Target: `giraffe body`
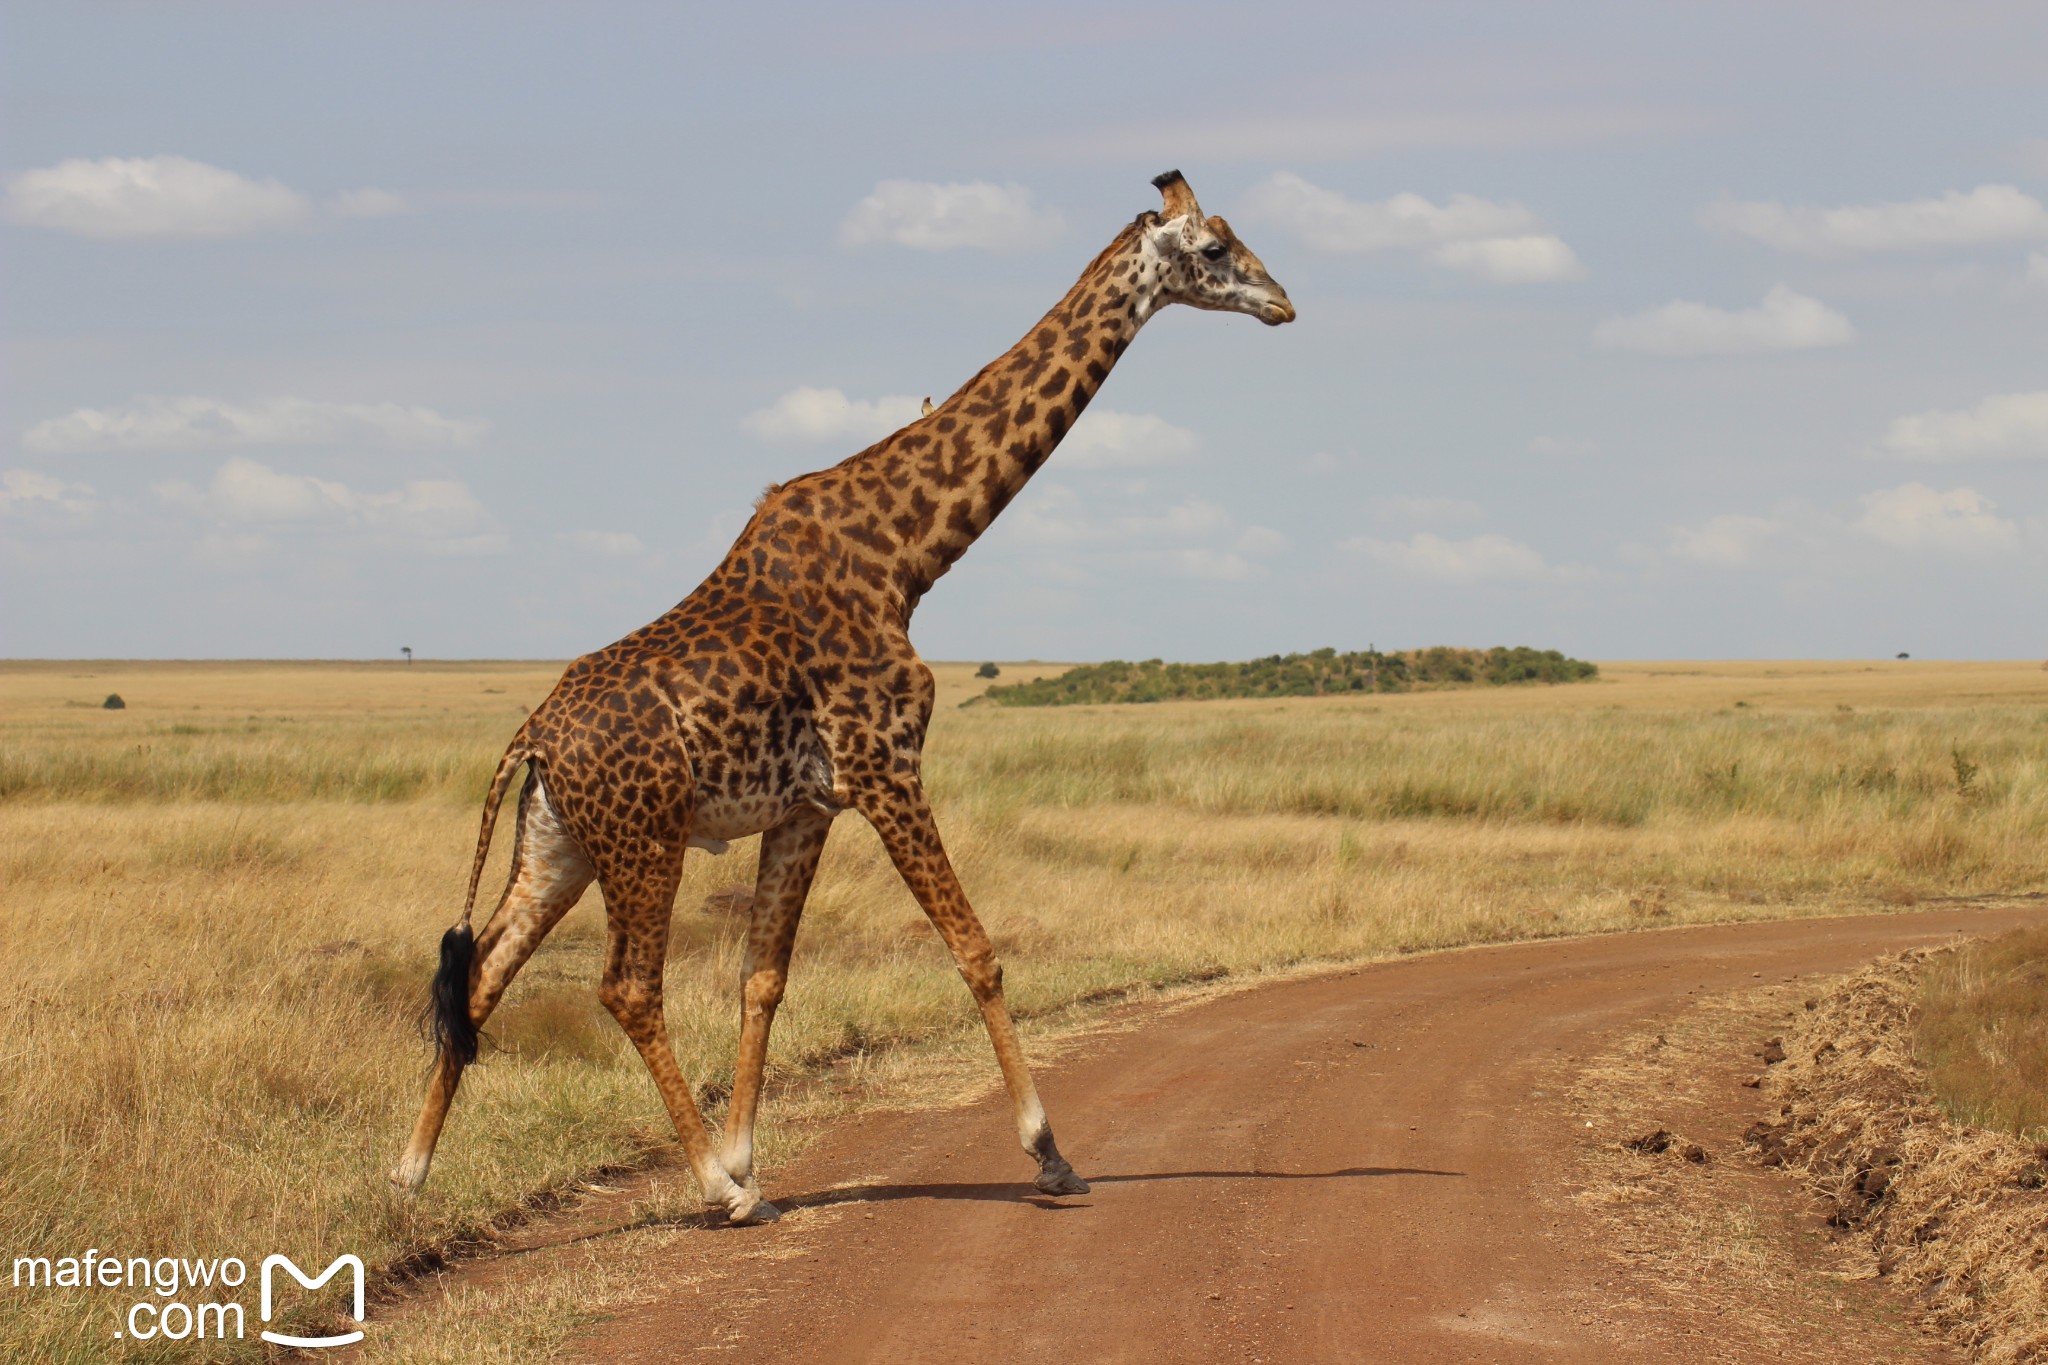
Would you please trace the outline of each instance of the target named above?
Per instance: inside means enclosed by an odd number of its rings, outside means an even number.
[[[496,771],[469,885],[472,906],[499,804],[523,764],[511,878],[499,907],[471,942],[468,911],[445,939],[437,992],[441,1050],[426,1104],[394,1178],[407,1189],[421,1184],[477,1030],[522,964],[595,879],[605,892],[608,945],[600,996],[646,1060],[709,1202],[739,1223],[775,1216],[752,1180],[752,1138],[768,1036],[783,990],[798,920],[833,818],[851,809],[870,822],[909,888],[948,945],[984,1016],[1040,1191],[1061,1195],[1088,1189],[1058,1152],[1003,1002],[1001,969],[948,861],[921,783],[919,764],[935,688],[907,633],[917,603],[1051,455],[1146,319],[1168,302],[1249,313],[1277,326],[1295,316],[1289,299],[1221,219],[1205,219],[1178,172],[1159,177],[1166,213],[1145,213],[1124,229],[1029,335],[917,421],[836,466],[769,488],[726,558],[689,597],[654,622],[573,663],[515,737]],[[686,849],[763,835],[754,908],[743,966],[741,1046],[722,1144],[714,1143],[667,1043],[661,993],[669,925]]]

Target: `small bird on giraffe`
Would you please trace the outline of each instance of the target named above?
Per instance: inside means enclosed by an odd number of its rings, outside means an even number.
[[[1185,178],[1175,170],[1154,178],[1163,207],[1137,214],[1021,341],[912,423],[835,466],[770,487],[724,560],[689,596],[657,620],[574,662],[509,743],[488,790],[462,918],[444,934],[431,992],[437,1059],[424,1106],[392,1179],[408,1192],[422,1186],[463,1071],[476,1058],[481,1030],[517,972],[594,880],[603,891],[608,945],[598,995],[645,1060],[708,1204],[738,1225],[777,1217],[754,1177],[753,1142],[770,1030],[784,991],[797,925],[833,821],[850,810],[872,825],[897,871],[950,950],[988,1030],[1037,1190],[1055,1196],[1089,1190],[1057,1148],[1004,1000],[1002,969],[946,855],[920,775],[935,686],[907,633],[916,606],[1051,456],[1147,320],[1172,303],[1286,324],[1297,316],[1286,292],[1222,218],[1205,216]],[[741,975],[741,1036],[726,1122],[714,1139],[670,1047],[663,1012],[663,966],[685,852],[759,833],[762,843]],[[472,914],[500,806],[522,767],[509,884],[479,931]]]

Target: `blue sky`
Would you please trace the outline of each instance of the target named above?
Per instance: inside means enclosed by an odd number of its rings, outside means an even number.
[[[923,605],[912,633],[929,658],[1231,658],[1322,646],[1531,643],[1594,657],[2048,656],[2048,14],[2023,4],[1022,6],[983,16],[959,7],[398,6],[6,4],[0,44],[0,327],[0,653],[18,656],[562,657],[604,644],[679,600],[717,559],[762,485],[843,458],[1013,343],[1176,166],[1261,255],[1301,309],[1290,328],[1174,308],[1147,326],[1066,448]]]

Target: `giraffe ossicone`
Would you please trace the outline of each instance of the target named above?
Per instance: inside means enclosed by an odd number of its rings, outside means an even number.
[[[1245,314],[1275,326],[1295,319],[1290,299],[1222,218],[1206,217],[1178,171],[1156,178],[1165,210],[1138,214],[1023,339],[917,420],[836,466],[768,487],[732,548],[703,584],[660,619],[575,662],[511,741],[489,787],[462,919],[444,935],[434,986],[437,1064],[419,1120],[392,1179],[409,1191],[422,1185],[459,1081],[484,1025],[515,974],[594,880],[605,895],[608,949],[598,995],[643,1056],[709,1204],[738,1224],[774,1218],[753,1177],[753,1138],[769,1032],[784,990],[797,925],[833,819],[852,809],[872,824],[899,874],[945,941],[984,1018],[1039,1191],[1061,1196],[1089,1189],[1058,1151],[1003,998],[1001,966],[949,863],[921,782],[921,753],[934,699],[933,677],[911,646],[907,629],[918,602],[1019,492],[1060,443],[1147,319],[1170,303]],[[663,966],[685,848],[721,851],[728,839],[763,836],[741,977],[741,1040],[723,1134],[714,1140],[670,1047],[662,1010]],[[522,767],[511,873],[497,908],[474,934],[471,914],[500,806]]]

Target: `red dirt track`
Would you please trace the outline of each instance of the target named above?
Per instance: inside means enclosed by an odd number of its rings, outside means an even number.
[[[1832,1338],[1751,1354],[1736,1339],[1686,1335],[1669,1315],[1600,1311],[1598,1287],[1616,1276],[1596,1215],[1554,1196],[1574,1179],[1575,1154],[1593,1137],[1556,1091],[1563,1067],[1706,996],[1789,976],[1846,971],[1883,953],[2042,920],[2045,907],[2008,903],[1842,918],[1764,922],[1516,944],[1421,956],[1229,994],[1084,1043],[1040,1076],[1063,1150],[1095,1188],[1090,1195],[1053,1201],[1033,1194],[1000,1097],[956,1111],[876,1115],[837,1128],[790,1166],[765,1172],[764,1190],[793,1213],[779,1225],[690,1236],[641,1266],[677,1284],[675,1293],[607,1320],[570,1344],[571,1357],[599,1361],[714,1359],[797,1361],[1505,1361],[1842,1359]],[[1898,1332],[1900,1359],[1946,1359],[1929,1340]]]

